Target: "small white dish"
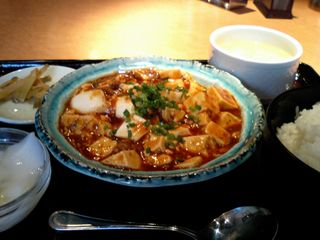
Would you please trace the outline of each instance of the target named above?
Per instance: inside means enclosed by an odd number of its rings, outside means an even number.
[[[0,101],[0,121],[11,124],[33,124],[35,115],[37,108],[34,108],[31,102],[18,103],[14,103],[13,101],[10,100],[6,101]],[[48,83],[50,86],[54,84],[59,81],[62,77],[71,72],[75,70],[75,69],[69,67],[54,65],[50,65],[45,74],[51,76],[51,80]],[[9,73],[0,77],[0,85],[6,82],[15,77],[23,78],[30,74],[33,69],[44,67],[41,65],[37,66],[20,69]]]

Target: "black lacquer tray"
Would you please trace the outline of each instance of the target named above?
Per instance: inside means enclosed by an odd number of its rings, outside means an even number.
[[[320,213],[320,204],[319,187],[320,181],[319,174],[302,179],[289,173],[276,152],[267,144],[267,140],[263,138],[260,143],[257,151],[250,159],[233,171],[208,181],[199,183],[172,187],[150,188],[137,188],[118,185],[98,180],[75,172],[63,166],[51,156],[52,176],[50,184],[45,194],[36,207],[22,222],[10,229],[0,234],[0,239],[17,239],[20,235],[27,239],[104,239],[189,239],[177,233],[144,231],[82,232],[72,232],[58,233],[49,228],[48,219],[51,213],[57,210],[63,209],[104,218],[142,222],[151,222],[180,225],[197,230],[225,211],[243,205],[256,205],[268,208],[279,218],[279,233],[276,239],[315,239],[320,236],[318,229],[320,225],[317,219]],[[97,63],[103,60],[6,60],[0,62],[0,76],[21,68],[46,64],[68,66],[76,69],[86,64]],[[295,88],[319,83],[319,76],[310,65],[301,63],[296,77]],[[28,131],[34,131],[34,125],[12,125],[0,122],[0,127],[7,127],[18,128]],[[267,108],[269,102],[262,100],[263,104]],[[206,64],[205,60],[199,60]]]

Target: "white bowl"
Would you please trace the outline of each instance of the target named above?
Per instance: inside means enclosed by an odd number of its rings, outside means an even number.
[[[212,52],[209,61],[209,63],[238,77],[244,85],[257,94],[260,99],[272,99],[289,88],[294,80],[295,76],[303,50],[301,44],[294,38],[282,32],[269,28],[251,25],[232,25],[219,28],[212,32],[210,36],[210,41],[212,48]]]
[[[49,153],[45,146],[34,136],[30,135],[26,132],[18,129],[8,128],[0,128],[0,206],[0,232],[4,231],[12,227],[21,221],[34,209],[46,190],[49,184],[51,176],[51,169]],[[14,150],[11,145],[17,145]],[[23,138],[25,141],[21,142]],[[11,150],[5,150],[9,148]]]

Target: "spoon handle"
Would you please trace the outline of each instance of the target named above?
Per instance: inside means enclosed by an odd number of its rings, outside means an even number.
[[[163,224],[149,223],[122,222],[105,219],[97,218],[92,217],[75,213],[70,211],[60,210],[60,211],[53,212],[49,218],[49,226],[53,229],[57,231],[69,231],[92,230],[154,230],[179,232],[180,233],[190,237],[193,239],[198,239],[196,232],[190,229],[178,226],[172,225],[173,226]]]

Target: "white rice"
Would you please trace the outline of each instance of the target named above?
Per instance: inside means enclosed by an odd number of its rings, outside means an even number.
[[[294,122],[288,123],[283,124],[280,128],[277,129],[277,135],[281,142],[296,156],[301,160],[311,167],[315,169],[320,172],[320,102],[313,105],[312,109],[308,110],[305,109],[299,112]]]

